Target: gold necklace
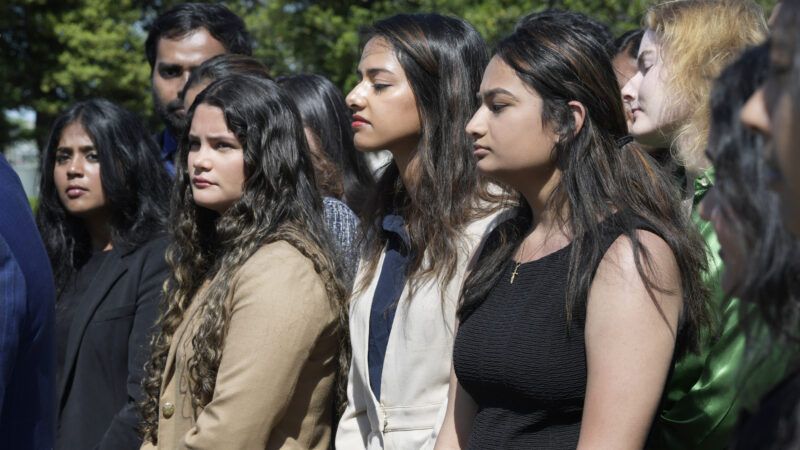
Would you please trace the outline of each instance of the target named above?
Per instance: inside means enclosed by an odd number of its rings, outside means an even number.
[[[518,270],[521,265],[524,263],[520,261],[516,261],[516,263],[510,279],[510,284],[514,284],[513,283],[518,274]],[[520,258],[518,259],[522,260],[524,256],[525,241],[524,239],[520,249]]]

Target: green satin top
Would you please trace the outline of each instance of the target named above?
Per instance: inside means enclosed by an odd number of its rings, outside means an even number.
[[[696,180],[692,216],[708,247],[709,269],[703,279],[710,286],[712,310],[718,313],[716,333],[706,338],[699,354],[689,353],[676,362],[666,386],[660,412],[653,425],[647,448],[660,449],[696,449],[711,450],[727,448],[742,408],[754,408],[758,400],[785,376],[791,355],[784,349],[772,349],[762,352],[746,351],[744,330],[739,326],[741,314],[757,314],[754,308],[743,308],[738,299],[726,300],[720,283],[723,266],[719,253],[720,246],[712,224],[701,219],[698,214],[698,205],[712,184],[713,174],[710,170]],[[747,344],[752,347],[756,341],[767,342],[766,327],[754,325],[753,340]]]

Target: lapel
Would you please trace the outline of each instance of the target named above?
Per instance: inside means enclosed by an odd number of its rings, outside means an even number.
[[[117,249],[112,249],[106,257],[91,284],[90,289],[85,293],[85,298],[77,307],[68,335],[65,356],[65,368],[58,392],[59,396],[59,409],[62,405],[67,384],[71,378],[77,357],[78,351],[86,329],[98,306],[102,303],[111,287],[127,270],[127,266]]]
[[[205,282],[198,290],[189,306],[184,313],[184,318],[181,323],[175,331],[170,341],[170,345],[166,362],[162,373],[161,388],[162,393],[174,374],[175,364],[178,347],[180,345],[184,345],[184,335],[190,330],[194,330],[195,326],[194,321],[196,315],[200,308],[201,300],[200,295],[204,292],[208,282]],[[187,339],[191,340],[191,336]]]

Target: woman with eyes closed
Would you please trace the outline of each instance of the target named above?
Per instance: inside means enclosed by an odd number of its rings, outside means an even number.
[[[433,14],[397,15],[374,23],[365,34],[366,41],[357,70],[362,79],[345,98],[353,114],[354,143],[363,153],[388,149],[394,158],[381,177],[362,214],[364,245],[350,307],[350,332],[353,355],[347,389],[348,405],[337,430],[336,447],[341,449],[388,448],[432,448],[444,414],[454,333],[456,301],[466,270],[484,238],[498,219],[498,205],[495,194],[478,174],[464,127],[478,100],[475,96],[488,55],[485,44],[475,29],[464,20]]]
[[[705,154],[710,120],[709,99],[712,82],[728,64],[747,47],[762,42],[766,36],[766,25],[762,8],[748,0],[676,0],[657,4],[648,11],[644,19],[645,30],[638,53],[639,70],[622,89],[623,96],[631,103],[634,118],[631,133],[637,141],[660,153],[664,170],[671,173],[683,192],[686,213],[690,214],[706,243],[709,268],[702,276],[711,291],[715,323],[714,332],[704,337],[700,354],[676,360],[674,375],[667,387],[667,398],[654,425],[651,442],[656,448],[702,448],[712,450],[726,448],[745,398],[759,398],[773,375],[767,368],[750,383],[731,390],[740,371],[751,371],[745,364],[745,334],[740,325],[738,298],[727,300],[721,284],[723,269],[719,242],[713,226],[699,217],[698,206],[713,183],[713,170]]]
[[[345,291],[332,242],[324,224],[321,198],[317,191],[301,118],[290,98],[272,81],[250,76],[232,75],[215,81],[199,94],[188,113],[189,125],[181,141],[172,204],[171,230],[174,240],[166,254],[170,269],[164,306],[152,344],[152,355],[146,366],[145,399],[142,404],[145,445],[141,448],[237,450],[292,448],[329,449],[337,375],[344,372],[347,360],[340,361],[346,339]]]
[[[140,420],[135,404],[142,398],[140,383],[147,354],[147,339],[156,319],[162,284],[167,275],[165,233],[169,178],[159,158],[159,149],[137,116],[105,100],[97,99],[74,104],[56,120],[43,156],[37,221],[52,263],[57,286],[56,325],[58,415],[56,449],[135,449],[142,445],[137,426]]]
[[[520,204],[514,218],[499,225],[491,234],[463,290],[453,360],[454,367],[447,414],[436,448],[573,449],[634,449],[643,447],[675,354],[685,353],[695,347],[699,329],[707,322],[706,293],[699,274],[705,262],[699,235],[680,211],[678,192],[654,165],[654,161],[630,140],[618,85],[610,58],[600,40],[567,25],[566,15],[551,11],[522,18],[513,33],[501,41],[485,72],[479,91],[483,102],[466,127],[475,141],[474,151],[479,171],[519,192]]]

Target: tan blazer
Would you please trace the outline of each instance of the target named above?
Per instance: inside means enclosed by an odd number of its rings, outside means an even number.
[[[376,399],[370,386],[368,361],[369,323],[372,301],[383,261],[383,255],[367,288],[353,295],[350,308],[350,329],[352,348],[352,360],[347,386],[348,405],[338,427],[335,448],[342,450],[367,449],[400,449],[417,450],[433,447],[445,415],[455,327],[455,316],[458,300],[465,276],[487,235],[498,223],[507,218],[505,214],[494,214],[470,224],[464,232],[460,244],[460,259],[454,276],[442,290],[437,280],[427,282],[418,287],[413,298],[409,301],[407,284],[399,301],[388,342],[381,379],[381,399]],[[356,283],[360,283],[363,272],[359,270]]]
[[[243,266],[233,280],[230,305],[232,312],[212,400],[203,409],[192,409],[187,362],[193,353],[191,340],[197,328],[201,291],[186,312],[184,320],[173,336],[162,381],[159,405],[158,447],[146,442],[141,449],[195,449],[222,450],[289,449],[327,449],[330,443],[334,376],[337,354],[336,315],[328,300],[322,281],[307,258],[284,240],[262,246]]]

